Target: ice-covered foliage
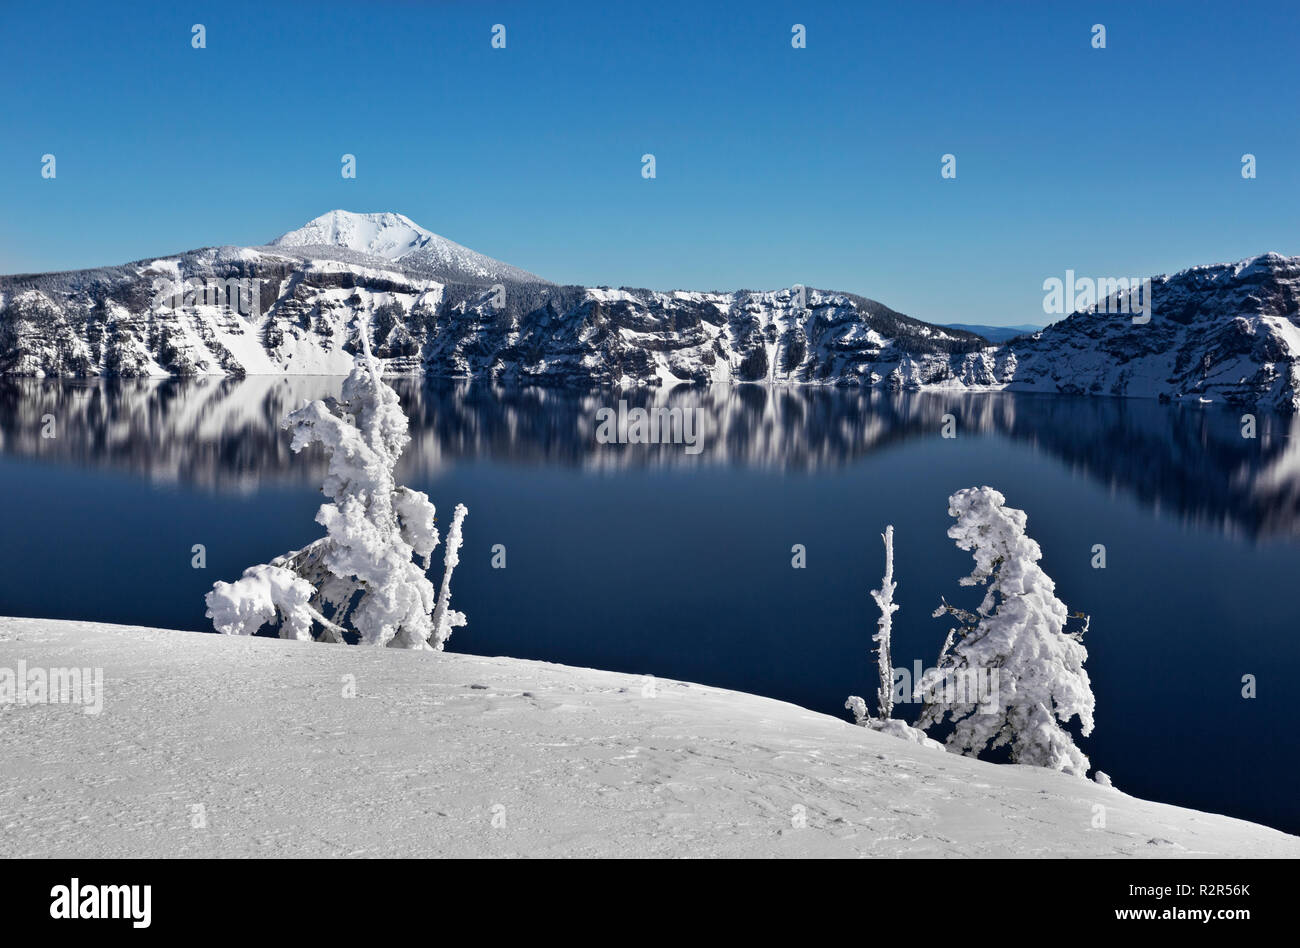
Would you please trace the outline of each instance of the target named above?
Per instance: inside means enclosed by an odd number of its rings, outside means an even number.
[[[872,719],[865,702],[860,696],[850,696],[846,701],[845,708],[851,711],[854,717],[854,723],[860,726],[866,726],[870,723]]]
[[[253,566],[233,585],[218,581],[205,599],[216,630],[226,634],[250,634],[279,619],[281,637],[342,642],[353,632],[361,644],[420,649],[441,649],[454,628],[465,625],[465,615],[449,608],[450,580],[459,557],[466,506],[457,504],[448,530],[441,589],[436,591],[426,574],[439,539],[435,507],[424,493],[395,484],[395,466],[409,441],[408,422],[394,390],[384,382],[363,328],[360,333],[363,351],[343,385],[340,399],[311,402],[287,415],[282,425],[291,431],[293,452],[320,443],[330,458],[322,491],[329,500],[321,506],[315,520],[327,529],[325,537],[263,565]],[[313,621],[321,628],[318,637],[312,634]]]
[[[1055,596],[1054,583],[1039,566],[1041,547],[1025,534],[1026,513],[1006,506],[1004,495],[989,487],[960,490],[949,498],[949,514],[958,520],[947,532],[961,549],[971,552],[976,565],[960,584],[986,586],[984,598],[974,613],[943,604],[934,614],[954,616],[961,624],[950,632],[935,667],[922,678],[915,691],[926,702],[918,725],[928,727],[950,717],[955,729],[947,741],[949,749],[975,757],[989,747],[1009,746],[1012,762],[1051,768],[1084,778],[1090,763],[1061,725],[1078,716],[1084,736],[1092,732],[1094,700],[1084,663],[1088,654],[1081,640],[1088,623],[1085,616],[1070,616],[1064,603]],[[974,694],[968,683],[984,673],[992,685],[982,694]],[[1075,633],[1065,630],[1068,618],[1084,619],[1083,629]]]
[[[943,744],[931,738],[922,730],[907,724],[903,721],[894,719],[872,721],[869,725],[872,729],[884,734],[916,744],[930,749],[943,751],[945,749]]]
[[[311,639],[311,625],[315,614],[309,604],[315,595],[315,589],[290,570],[270,565],[258,565],[246,569],[242,578],[231,584],[218,582],[207,596],[209,615],[218,631],[224,634],[241,635],[254,635],[263,625],[275,622],[279,616],[282,637],[303,640]]]
[[[881,588],[870,592],[881,613],[878,623],[878,631],[872,638],[877,644],[877,652],[879,680],[878,693],[878,717],[883,720],[891,719],[893,707],[891,646],[892,614],[900,608],[892,599],[897,584],[893,579],[893,525],[888,525],[882,538],[884,542],[886,555],[886,568]]]
[[[877,643],[877,661],[879,678],[878,695],[878,717],[882,720],[891,719],[893,703],[891,649],[892,614],[900,607],[893,602],[893,594],[898,585],[893,579],[893,525],[888,525],[882,537],[885,546],[886,566],[880,589],[870,591],[881,613],[877,621],[878,630],[873,636],[873,641]],[[852,696],[846,701],[846,708],[853,710],[857,723],[862,724],[867,717],[864,703],[860,697]]]
[[[855,724],[926,747],[942,750],[943,746],[927,736],[924,732],[901,721],[892,719],[893,701],[893,678],[891,652],[892,614],[900,607],[892,600],[897,584],[893,578],[893,525],[889,525],[882,537],[885,546],[886,566],[880,589],[872,590],[871,595],[882,615],[877,619],[878,630],[872,637],[877,644],[878,690],[878,716],[873,718],[869,713],[865,702],[860,696],[849,696],[844,706],[853,713]]]
[[[852,711],[857,725],[935,750],[945,750],[944,745],[928,737],[924,731],[896,719],[881,719],[871,717],[864,701],[859,697],[853,696],[847,699],[845,707]]]

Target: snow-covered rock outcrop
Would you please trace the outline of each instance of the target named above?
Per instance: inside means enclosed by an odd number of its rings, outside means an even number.
[[[6,815],[0,857],[137,857],[732,856],[1162,856],[1300,857],[1300,839],[1248,822],[1152,802],[1042,768],[992,764],[924,747],[783,702],[696,684],[579,668],[505,658],[382,649],[327,648],[308,643],[35,619],[0,619],[0,667],[103,668],[102,712],[88,715],[76,704],[0,705],[0,808]]]
[[[1219,401],[1292,412],[1300,408],[1300,258],[1269,253],[1233,264],[1203,266],[1152,278],[1150,320],[1135,322],[1131,314],[1101,312],[1098,306],[1075,314],[1031,336],[1010,341],[1005,348],[1015,357],[1012,389],[1022,390]]]

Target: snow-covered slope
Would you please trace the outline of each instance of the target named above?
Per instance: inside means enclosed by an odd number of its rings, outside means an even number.
[[[402,215],[393,213],[373,213],[361,214],[335,209],[312,220],[302,227],[287,233],[272,241],[271,246],[291,247],[332,245],[395,260],[435,239],[442,240]]]
[[[1255,824],[1136,799],[1096,784],[1036,768],[998,766],[924,748],[781,702],[699,685],[512,659],[357,648],[35,619],[0,619],[0,667],[103,667],[103,712],[90,716],[74,705],[0,705],[0,857],[357,856],[1203,856],[1300,857],[1300,840]]]
[[[1300,408],[1300,258],[1270,253],[1231,264],[1202,266],[1152,278],[1150,321],[1134,323],[1132,315],[1100,312],[1097,306],[1051,325],[1037,334],[1008,342],[1013,389],[1228,402],[1293,412]]]
[[[366,319],[388,373],[554,385],[662,385],[683,382],[821,383],[901,390],[993,390],[997,389],[1218,400],[1290,412],[1300,409],[1300,258],[1268,254],[1235,264],[1201,267],[1153,279],[1151,320],[1135,325],[1128,314],[1077,313],[1039,332],[995,346],[965,330],[927,324],[858,295],[814,289],[719,293],[557,286],[440,238],[398,214],[361,214],[333,211],[261,248],[211,248],[117,267],[65,273],[0,277],[0,374],[39,376],[107,376],[345,374],[350,363],[358,314]],[[181,283],[203,287],[176,304],[166,290]],[[240,291],[257,306],[231,306]]]
[[[999,377],[996,355],[978,336],[925,324],[858,296],[820,291],[695,293],[554,286],[534,281],[458,282],[413,260],[428,246],[391,261],[342,246],[210,249],[103,270],[0,278],[0,375],[153,377],[171,375],[346,374],[356,345],[356,316],[363,316],[387,373],[560,385],[657,385],[679,381],[817,382],[902,387],[994,384]],[[375,235],[346,234],[347,240],[368,246]],[[193,286],[177,306],[171,286]]]
[[[389,212],[377,213],[357,213],[341,210],[333,210],[273,240],[269,246],[280,248],[338,248],[389,261],[401,261],[407,269],[416,268],[445,280],[475,283],[510,282],[548,282],[532,274],[469,249],[423,228],[403,215]]]

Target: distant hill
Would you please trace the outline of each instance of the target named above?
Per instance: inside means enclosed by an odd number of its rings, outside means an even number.
[[[1044,326],[1029,324],[1024,324],[1008,326],[996,326],[977,324],[950,323],[942,324],[947,327],[977,334],[994,343],[1001,343],[1021,335],[1031,334],[1040,330]]]

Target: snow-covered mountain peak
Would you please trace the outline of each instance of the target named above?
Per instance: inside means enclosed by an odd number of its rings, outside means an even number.
[[[542,278],[463,246],[422,227],[404,215],[392,212],[360,213],[334,209],[273,240],[268,246],[286,249],[328,247],[399,263],[403,269],[447,279],[472,283],[511,282],[546,283]]]
[[[1270,251],[1247,259],[1239,261],[1232,265],[1235,275],[1239,276],[1265,271],[1288,269],[1294,270],[1300,259]]]
[[[441,241],[445,239],[417,225],[404,215],[391,212],[371,213],[359,213],[342,210],[333,210],[310,221],[302,227],[282,235],[271,242],[271,246],[286,247],[317,246],[335,246],[392,260],[396,260],[432,241]]]

